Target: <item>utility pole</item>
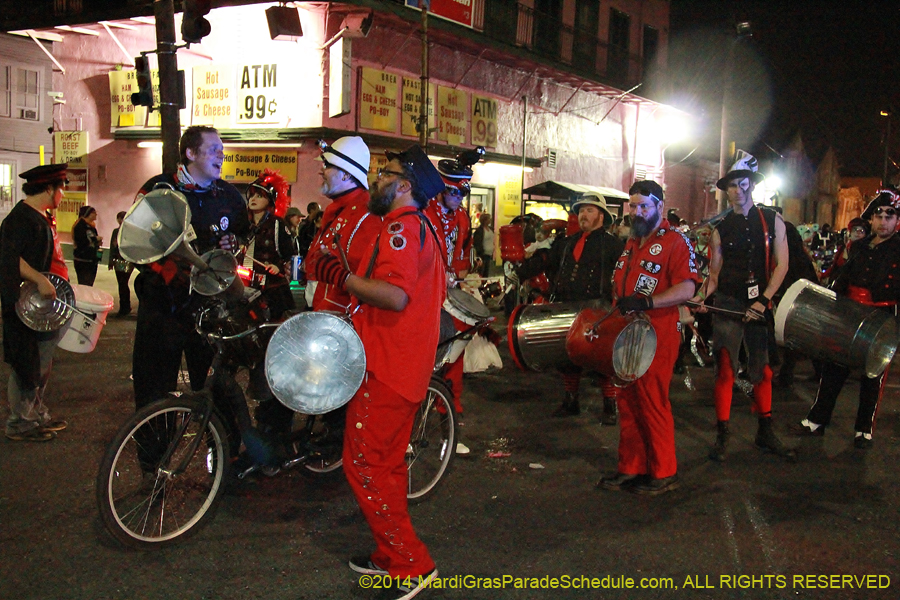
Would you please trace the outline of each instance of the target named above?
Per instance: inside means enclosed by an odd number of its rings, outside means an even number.
[[[180,158],[179,145],[181,133],[180,128],[180,90],[176,54],[176,38],[173,0],[154,0],[154,15],[156,24],[157,50],[159,74],[161,137],[163,143],[162,163],[163,173],[175,173]]]
[[[419,128],[420,146],[427,152],[427,148],[429,135],[428,104],[429,76],[428,27],[428,14],[430,6],[430,0],[420,0],[421,6],[421,33],[422,45],[420,91]]]
[[[884,161],[883,170],[882,187],[889,185],[888,176],[888,172],[890,160],[889,155],[889,148],[891,133],[891,127],[892,109],[881,110],[881,115],[887,119],[884,143]]]

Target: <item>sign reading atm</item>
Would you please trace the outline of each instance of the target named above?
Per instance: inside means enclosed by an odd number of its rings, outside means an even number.
[[[435,15],[461,24],[468,27],[473,27],[473,0],[431,0],[429,10],[429,12]],[[420,9],[420,0],[405,0],[405,5],[413,8]]]

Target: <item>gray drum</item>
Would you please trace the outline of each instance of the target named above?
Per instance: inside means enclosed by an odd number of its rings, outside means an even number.
[[[566,340],[569,330],[579,313],[585,308],[604,308],[609,311],[609,304],[601,300],[587,300],[556,303],[521,305],[517,306],[510,316],[507,328],[507,338],[510,352],[517,366],[522,370],[540,371],[571,362],[566,350]]]
[[[74,313],[75,298],[74,289],[68,281],[58,275],[50,273],[43,273],[53,285],[56,291],[56,299],[44,298],[38,291],[37,284],[26,280],[21,284],[19,298],[15,305],[16,313],[24,324],[30,329],[40,332],[49,332],[58,330],[70,320]]]
[[[798,350],[810,357],[824,360],[853,368],[862,368],[868,377],[873,378],[884,372],[894,356],[898,341],[898,331],[896,318],[884,310],[856,302],[848,298],[838,296],[833,291],[805,280],[799,280],[788,288],[775,313],[775,335],[778,343]]]
[[[344,405],[352,398],[362,383],[366,367],[365,352],[360,338],[346,317],[326,312],[305,312],[290,318],[278,327],[268,345],[265,361],[266,378],[273,393],[281,403],[295,411],[306,414],[324,414]]]

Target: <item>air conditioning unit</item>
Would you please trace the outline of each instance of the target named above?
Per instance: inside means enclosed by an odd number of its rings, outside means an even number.
[[[547,155],[547,166],[550,168],[556,168],[558,152],[558,150],[553,148],[548,148]]]
[[[33,120],[38,121],[38,111],[31,109],[20,109],[19,114],[19,119],[29,120]]]

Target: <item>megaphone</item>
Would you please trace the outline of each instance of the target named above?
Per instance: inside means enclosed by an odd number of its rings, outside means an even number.
[[[188,244],[197,237],[191,224],[191,212],[186,198],[181,192],[169,187],[161,187],[151,191],[128,210],[119,229],[119,251],[124,259],[135,264],[148,264],[173,254],[188,260],[192,265],[192,286],[202,295],[214,295],[231,288],[235,277],[236,264],[232,255],[230,260],[218,253],[208,254],[207,258],[215,257],[214,261],[204,260]]]

